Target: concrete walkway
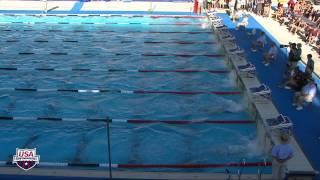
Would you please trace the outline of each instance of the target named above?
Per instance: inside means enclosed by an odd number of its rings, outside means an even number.
[[[240,47],[244,49],[246,57],[250,62],[256,66],[257,70],[257,76],[261,83],[265,84],[271,88],[272,92],[272,101],[280,113],[289,117],[293,123],[293,133],[295,138],[315,170],[320,170],[320,158],[319,153],[320,145],[319,132],[320,123],[319,119],[320,115],[320,94],[319,92],[311,105],[305,107],[302,111],[297,111],[295,107],[291,106],[293,97],[293,91],[292,91],[277,87],[281,83],[283,72],[285,71],[286,67],[287,56],[283,53],[278,53],[275,62],[270,64],[270,66],[266,67],[262,64],[263,53],[265,53],[268,49],[261,50],[256,52],[251,52],[251,43],[258,37],[258,33],[253,37],[248,35],[248,31],[250,31],[254,28],[260,31],[264,31],[268,36],[267,40],[268,42],[267,49],[270,45],[270,42],[275,42],[279,47],[279,43],[289,44],[287,42],[302,42],[296,37],[292,37],[292,34],[287,31],[285,27],[281,27],[270,19],[259,17],[252,15],[253,18],[249,17],[249,25],[245,31],[241,30],[235,30],[235,23],[231,21],[229,17],[225,17],[226,15],[222,14],[225,23],[236,38],[236,40]],[[303,49],[304,53],[304,60],[305,62],[307,52],[312,52],[311,47],[304,45]],[[316,61],[318,69],[320,65],[315,55],[314,61]],[[318,175],[315,179],[320,179]],[[319,69],[316,70],[319,74]]]

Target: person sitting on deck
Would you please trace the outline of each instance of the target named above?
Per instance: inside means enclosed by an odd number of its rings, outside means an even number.
[[[272,43],[270,48],[268,52],[264,54],[263,64],[264,62],[265,66],[268,66],[272,60],[275,60],[275,58],[277,55],[277,50],[278,52],[277,48],[274,43]]]
[[[242,20],[242,21],[237,24],[237,29],[238,31],[240,27],[244,27],[244,29],[247,25],[248,27],[248,16],[246,15],[245,14]]]
[[[231,16],[232,21],[235,22],[233,21],[237,21],[243,16],[243,12],[240,10],[236,10],[238,11],[234,11],[234,12]]]
[[[250,49],[254,52],[258,51],[257,50],[257,46],[261,48],[263,48],[267,42],[266,40],[266,36],[264,32],[261,32],[260,36],[259,37],[256,41],[252,43],[252,48]]]
[[[302,72],[297,66],[294,71],[291,73],[293,73],[287,80],[284,84],[285,89],[294,89],[295,91],[299,91],[306,85],[307,81],[307,80],[310,76],[304,72]]]
[[[319,30],[316,28],[311,28],[307,27],[305,31],[305,39],[306,43],[311,44],[312,44],[316,42],[318,37],[320,34]]]
[[[317,88],[316,84],[312,78],[309,78],[308,80],[308,84],[304,85],[301,91],[295,93],[292,106],[296,106],[296,110],[302,110],[304,102],[311,103],[316,94]]]
[[[283,6],[280,6],[277,11],[273,14],[272,13],[272,18],[274,18],[276,20],[280,20],[280,18],[284,16],[285,11]]]
[[[290,31],[293,35],[297,33],[296,32],[300,30],[305,28],[306,24],[304,22],[301,17],[297,19],[296,20],[294,23],[290,24],[289,29],[289,33]]]

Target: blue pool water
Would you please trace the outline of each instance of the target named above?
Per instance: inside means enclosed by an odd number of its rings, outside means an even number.
[[[225,73],[196,72],[190,73],[164,72],[109,72],[108,69],[136,70],[175,70],[179,69],[196,70],[230,70],[223,56],[216,57],[204,56],[210,54],[215,55],[224,53],[215,35],[206,26],[206,20],[197,18],[97,17],[64,17],[0,16],[0,22],[9,22],[0,24],[0,48],[1,68],[10,67],[18,68],[18,70],[0,70],[0,116],[27,117],[97,118],[165,120],[253,120],[247,108],[247,101],[241,94],[229,95],[202,94],[196,95],[154,94],[84,93],[62,92],[28,92],[7,90],[2,88],[83,89],[118,89],[128,91],[142,90],[149,91],[205,91],[238,91],[233,72]],[[256,124],[201,124],[185,125],[163,124],[131,124],[118,122],[111,124],[111,137],[112,163],[119,164],[208,164],[237,163],[243,159],[249,162],[261,162],[266,156],[258,149],[256,141]],[[106,124],[102,122],[91,122],[12,120],[10,121],[1,121],[0,141],[2,145],[0,159],[8,162],[17,147],[25,147],[36,148],[41,157],[41,162],[60,162],[107,163],[107,134]],[[225,168],[195,169],[194,171],[222,172]],[[155,171],[190,171],[182,169],[151,169]],[[110,24],[114,22],[149,23],[159,25],[141,24]],[[43,70],[37,72],[31,68],[47,68],[60,69],[56,71]],[[93,71],[72,71],[71,68],[87,68]],[[111,23],[107,24],[79,24],[79,22]],[[255,173],[257,168],[246,168],[246,172]],[[49,24],[29,24],[24,22],[49,22]],[[164,54],[163,56],[144,56],[151,53]],[[177,56],[177,54],[186,54],[198,56]],[[71,24],[59,24],[55,22],[71,22]],[[68,53],[63,55],[50,54],[50,53]],[[146,172],[150,169],[138,169]],[[20,21],[25,23],[8,23]],[[187,25],[181,25],[181,23],[192,23]],[[27,55],[18,53],[33,53]],[[187,41],[192,43],[182,43]]]

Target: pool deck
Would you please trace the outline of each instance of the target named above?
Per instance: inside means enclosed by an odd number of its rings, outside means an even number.
[[[245,30],[235,30],[236,23],[231,21],[229,17],[225,14],[222,14],[225,23],[236,38],[236,41],[239,46],[245,50],[245,55],[247,60],[256,66],[257,72],[257,76],[260,82],[265,84],[271,88],[272,92],[272,100],[279,113],[289,116],[294,125],[294,136],[300,146],[315,170],[320,170],[320,158],[319,154],[320,144],[320,130],[319,132],[320,123],[319,119],[320,115],[319,106],[320,108],[320,101],[319,91],[314,101],[314,102],[300,111],[295,110],[295,108],[291,106],[293,97],[293,91],[283,89],[278,87],[282,79],[282,76],[286,68],[286,61],[287,57],[284,51],[279,49],[279,52],[275,62],[266,67],[262,64],[263,53],[267,51],[270,44],[266,45],[267,49],[263,51],[251,52],[251,44],[257,37],[257,35],[253,37],[248,35],[248,32],[251,32],[253,28],[266,32],[268,38],[268,42],[275,42],[279,46],[284,40],[286,45],[290,41],[295,41],[295,39],[291,38],[291,34],[287,33],[282,29],[278,28],[276,23],[274,26],[270,20],[259,17],[253,16],[249,20],[249,27]],[[314,58],[317,64],[317,58]],[[279,36],[280,42],[278,40]]]

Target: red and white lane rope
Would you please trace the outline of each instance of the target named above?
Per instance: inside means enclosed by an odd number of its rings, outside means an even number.
[[[7,88],[0,88],[0,91],[13,91],[34,92],[62,92],[83,93],[110,93],[131,94],[164,94],[185,95],[192,95],[205,94],[226,95],[239,95],[243,93],[240,91],[162,91],[134,90],[135,91],[127,90],[107,89],[55,89],[35,88],[13,88],[9,87]]]
[[[247,120],[243,119],[235,120],[228,119],[220,120],[186,120],[180,119],[173,120],[175,119],[167,120],[145,119],[120,119],[112,118],[114,119],[108,118],[83,118],[75,117],[77,118],[57,117],[35,117],[29,116],[31,117],[23,116],[0,116],[0,120],[14,120],[37,121],[41,120],[46,121],[80,121],[85,122],[83,121],[95,122],[99,122],[120,123],[126,123],[137,124],[150,123],[148,124],[154,123],[175,124],[182,124],[180,125],[187,124],[185,125],[192,124],[251,124],[256,122],[253,120]]]
[[[231,71],[222,69],[220,70],[207,70],[187,69],[177,69],[169,70],[171,69],[166,70],[156,69],[113,69],[93,68],[50,68],[46,67],[41,68],[41,67],[36,68],[32,67],[17,67],[7,66],[3,65],[0,69],[0,70],[11,71],[79,71],[84,72],[82,71],[102,72],[130,72],[149,73],[202,73],[204,72],[216,74],[223,74],[228,73]]]

